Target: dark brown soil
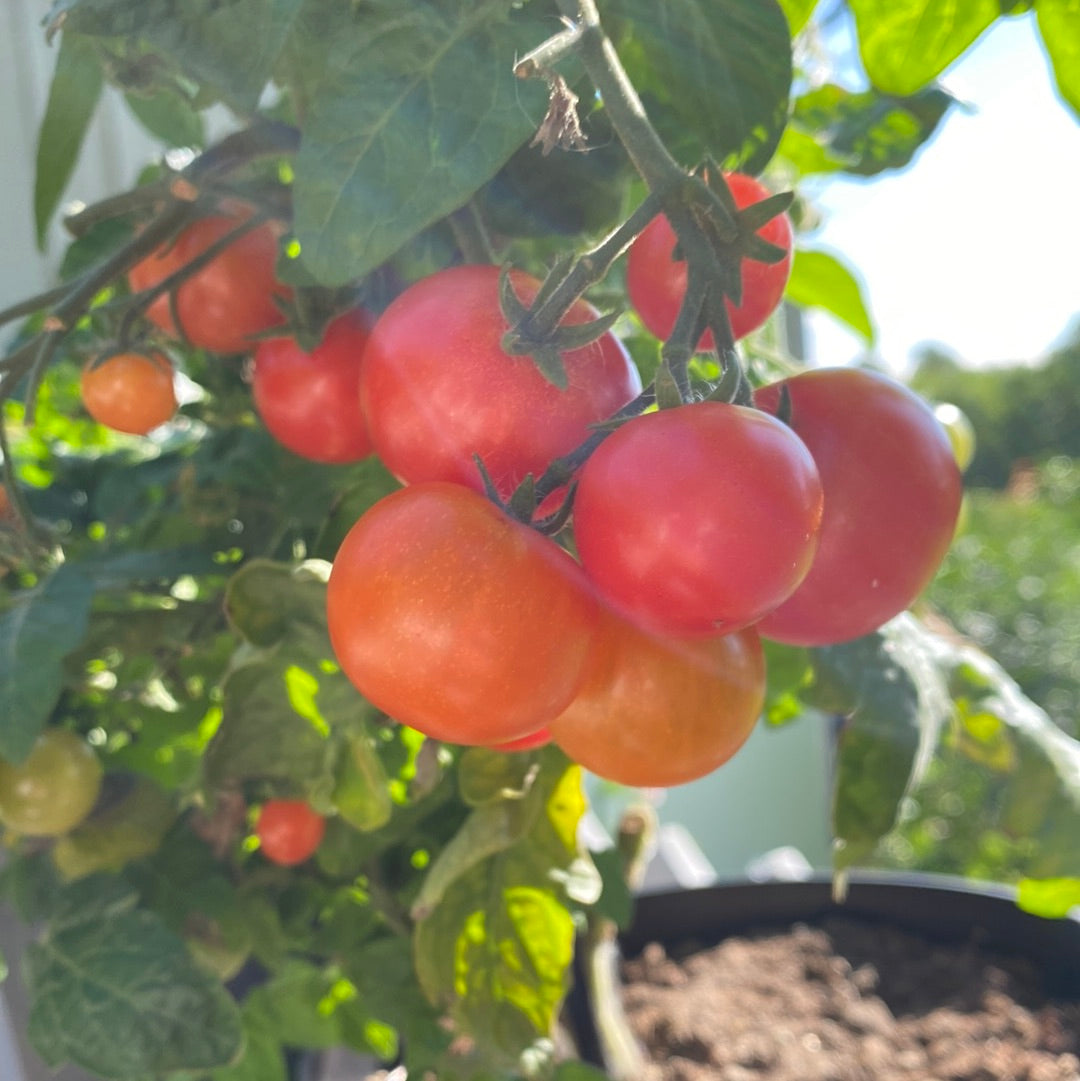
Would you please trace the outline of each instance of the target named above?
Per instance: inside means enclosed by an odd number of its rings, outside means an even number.
[[[973,945],[938,944],[892,928],[837,918],[816,927],[798,925],[784,932],[766,932],[726,940],[711,949],[670,957],[657,943],[624,964],[625,1004],[630,1023],[653,1059],[644,1081],[1080,1081],[1080,1003],[1049,1000],[1034,971],[1026,962],[981,952]]]

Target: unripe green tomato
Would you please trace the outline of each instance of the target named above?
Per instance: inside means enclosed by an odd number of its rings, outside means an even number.
[[[26,760],[17,766],[0,759],[0,822],[16,833],[35,836],[60,836],[76,826],[88,815],[99,795],[104,771],[92,748],[79,736],[65,729],[48,728],[39,736]]]
[[[941,403],[934,408],[935,417],[945,430],[948,437],[958,466],[961,472],[967,471],[975,454],[976,440],[974,428],[966,414],[957,405],[950,403]]]

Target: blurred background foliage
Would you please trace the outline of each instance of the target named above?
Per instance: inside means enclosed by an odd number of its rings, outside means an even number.
[[[956,403],[972,421],[977,441],[975,456],[966,475],[966,505],[956,542],[924,600],[933,612],[996,659],[1064,732],[1080,737],[1080,457],[1080,328],[1077,324],[1068,341],[1042,361],[974,371],[937,346],[926,348],[912,377],[912,386],[931,400]],[[927,774],[904,801],[897,827],[879,843],[872,862],[878,865],[969,875],[986,880],[1011,881],[1022,875],[1037,846],[1035,838],[995,815],[994,808],[1003,798],[1014,770],[981,760],[946,732]]]

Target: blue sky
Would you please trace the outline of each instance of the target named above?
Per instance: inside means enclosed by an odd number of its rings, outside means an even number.
[[[1080,310],[1080,213],[1076,194],[1080,186],[1080,125],[1058,98],[1031,16],[1001,21],[946,73],[943,83],[973,111],[953,110],[935,138],[904,172],[868,181],[830,181],[819,197],[828,222],[805,243],[837,252],[860,270],[879,333],[876,352],[886,367],[899,375],[910,371],[912,352],[921,342],[938,342],[972,367],[1038,359],[1063,335]],[[809,344],[813,360],[823,364],[846,363],[864,354],[862,343],[826,317],[811,317]]]

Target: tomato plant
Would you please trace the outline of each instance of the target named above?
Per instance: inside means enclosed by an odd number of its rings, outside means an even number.
[[[692,638],[655,635],[610,612],[604,613],[582,687],[570,705],[549,726],[554,741],[571,757],[601,777],[626,785],[664,787],[681,784],[705,776],[730,758],[747,739],[761,712],[765,690],[765,666],[757,634],[749,628],[726,635]]]
[[[290,292],[276,280],[275,270],[278,248],[278,231],[270,222],[257,226],[226,245],[217,256],[185,279],[175,290],[175,311],[181,327],[177,327],[168,295],[159,296],[147,307],[146,316],[174,338],[182,335],[193,345],[224,354],[250,351],[256,345],[253,337],[286,321],[276,301],[286,299]],[[250,215],[209,215],[190,224],[174,240],[132,268],[128,279],[134,292],[152,288],[221,241]]]
[[[597,448],[582,470],[574,510],[574,533],[582,564],[605,598],[619,609],[653,627],[688,633],[726,631],[755,622],[791,594],[811,566],[822,512],[822,487],[808,450],[790,430],[761,411],[706,401],[647,414],[626,423]]]
[[[98,422],[115,430],[131,434],[144,435],[173,417],[178,405],[174,385],[174,371],[172,363],[160,351],[149,354],[126,352],[112,355],[103,360],[89,363],[83,370],[81,378],[81,397],[87,412]]]
[[[0,289],[20,278],[20,236],[48,240],[56,280],[35,297],[0,302],[0,473],[11,504],[0,538],[0,777],[18,778],[37,739],[73,741],[82,777],[46,800],[6,801],[1,896],[40,937],[21,958],[28,1036],[46,1065],[117,1081],[287,1081],[302,1050],[345,1047],[439,1080],[579,1077],[554,1035],[574,971],[597,972],[619,902],[616,864],[588,851],[586,766],[618,783],[662,787],[705,775],[735,752],[758,716],[813,728],[830,752],[798,764],[836,788],[818,826],[838,871],[877,859],[936,746],[974,772],[991,799],[962,801],[976,837],[984,810],[1017,837],[1014,877],[1047,878],[1058,899],[1076,886],[1077,794],[1070,747],[987,659],[902,615],[854,642],[815,649],[766,640],[823,575],[827,596],[810,612],[880,621],[912,594],[885,576],[940,553],[948,501],[907,486],[921,470],[952,493],[957,475],[909,399],[830,383],[820,406],[801,375],[748,408],[753,385],[802,367],[779,335],[720,342],[725,295],[737,336],[768,315],[784,286],[791,236],[783,205],[801,229],[817,219],[816,194],[836,175],[868,177],[909,163],[952,104],[933,72],[899,81],[888,62],[953,59],[915,7],[851,0],[870,85],[851,87],[865,67],[835,56],[824,5],[783,0],[596,0],[199,3],[57,0],[46,20],[56,67],[38,139],[32,227],[12,220]],[[119,440],[82,415],[77,374],[86,357],[161,348],[183,374],[184,417],[155,440]],[[74,167],[81,148],[105,145],[92,115],[107,85],[161,146],[127,192],[90,190],[101,170]],[[788,295],[873,336],[865,297],[839,256],[807,252]],[[755,781],[779,817],[805,811],[765,768]],[[871,521],[844,555],[826,554],[837,517]],[[977,33],[1000,5],[955,0],[959,24]],[[919,238],[911,215],[912,248],[947,262],[950,234]],[[691,361],[703,314],[724,356]],[[810,18],[814,71],[790,30]],[[535,514],[522,478],[548,470]],[[731,167],[735,216],[714,162]],[[137,370],[164,386],[163,367],[149,360]],[[308,335],[344,310],[317,347]],[[648,1076],[632,1061],[611,1076]]]
[[[630,246],[627,260],[626,279],[629,299],[649,331],[665,340],[672,332],[687,286],[687,263],[674,257],[677,237],[666,217],[658,215]],[[738,340],[761,326],[778,306],[790,275],[793,234],[790,218],[783,213],[767,221],[757,232],[762,239],[785,250],[787,254],[777,263],[766,263],[747,258],[742,260],[740,270],[742,295],[740,304],[725,300],[734,339]],[[756,179],[739,173],[727,173],[725,178],[737,208],[746,208],[766,198],[772,193]],[[707,329],[698,344],[698,349],[707,350],[715,348],[712,332]]]
[[[465,744],[501,744],[533,733],[569,703],[582,677],[596,617],[595,604],[573,560],[549,540],[510,519],[480,495],[458,485],[429,481],[386,496],[362,516],[346,537],[335,558],[327,592],[327,611],[331,641],[343,670],[367,698],[397,720],[439,739]]]
[[[260,850],[267,859],[282,866],[293,866],[303,862],[313,855],[321,843],[325,833],[325,819],[303,800],[272,799],[264,803],[259,813],[254,832],[260,841]]]
[[[326,329],[322,342],[307,354],[292,337],[266,339],[255,350],[252,380],[252,391],[257,410],[271,434],[292,451],[311,460],[328,463],[344,463],[362,460],[372,452],[359,403],[359,376],[361,356],[366,343],[370,318],[360,310],[337,317]]]
[[[80,736],[66,729],[49,728],[38,737],[26,759],[18,764],[0,760],[0,821],[11,832],[33,836],[58,836],[66,833],[85,819],[97,801],[101,789],[103,773],[101,763],[92,749]]]
[[[825,500],[818,550],[806,579],[786,602],[762,620],[759,629],[764,636],[795,644],[818,645],[844,641],[872,631],[910,605],[929,582],[944,557],[954,534],[962,494],[960,475],[949,440],[927,404],[902,385],[878,373],[854,369],[818,369],[760,389],[754,397],[760,407],[773,412],[780,407],[782,387],[790,398],[790,425],[808,447],[820,474]]]
[[[507,356],[499,344],[509,325],[499,306],[499,269],[493,266],[465,266],[440,271],[411,286],[391,304],[373,327],[361,374],[361,403],[375,450],[390,471],[405,481],[450,480],[482,491],[483,484],[473,456],[479,456],[501,495],[507,498],[528,473],[538,478],[553,459],[574,449],[588,436],[589,426],[605,419],[636,396],[642,386],[636,369],[620,343],[608,332],[591,344],[562,354],[568,385],[562,390],[546,378],[529,356]],[[520,300],[527,304],[536,296],[540,282],[525,274],[513,271],[509,277]],[[571,306],[564,324],[581,324],[597,317],[597,312],[582,300]]]

